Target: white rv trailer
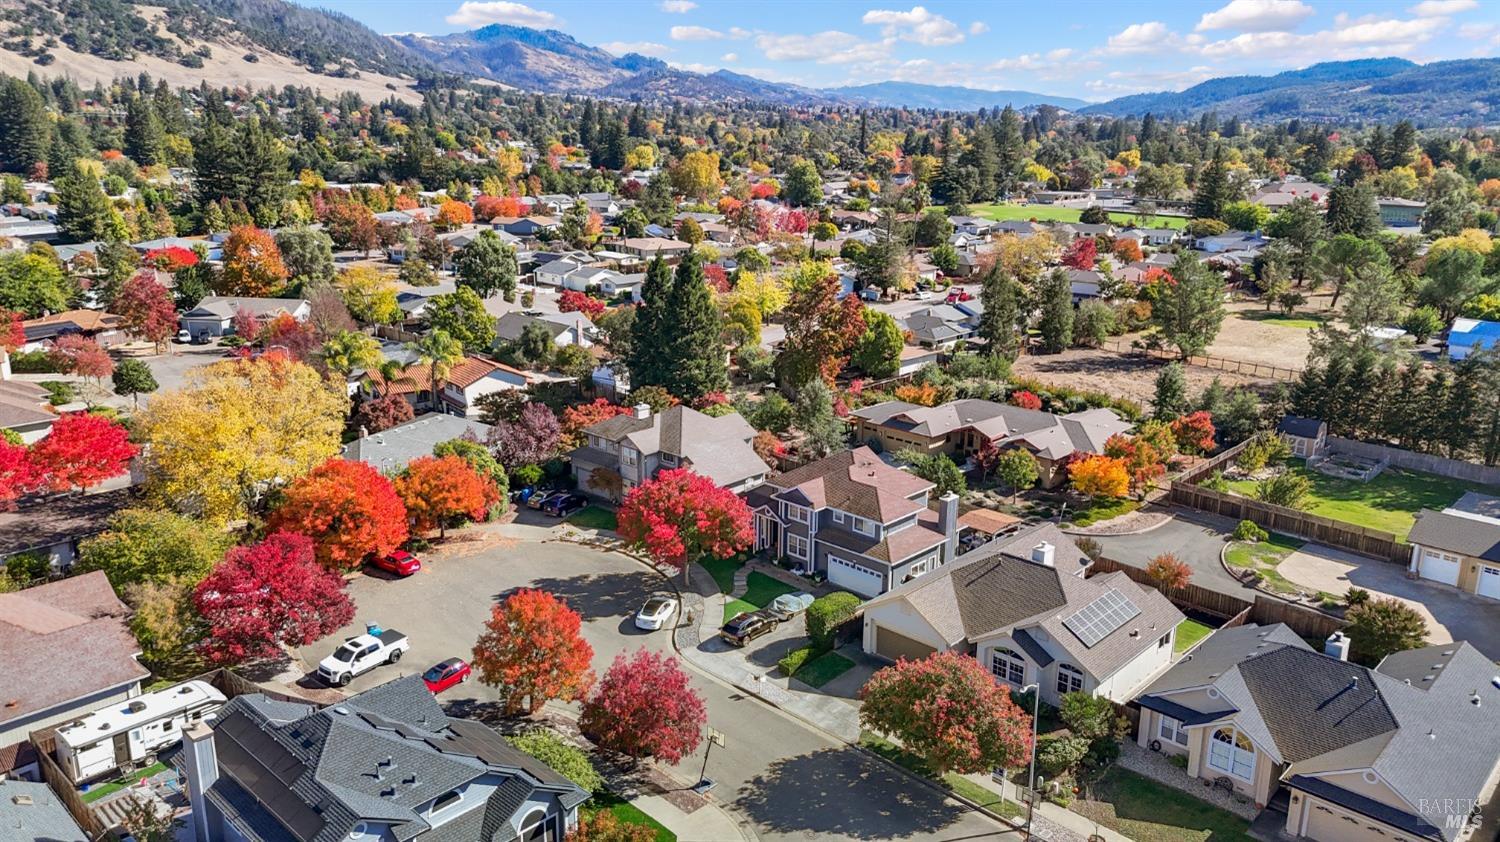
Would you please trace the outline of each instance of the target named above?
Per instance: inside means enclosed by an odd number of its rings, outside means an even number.
[[[56,760],[74,783],[81,783],[121,769],[139,768],[154,762],[156,752],[180,742],[183,729],[217,711],[227,698],[219,691],[204,681],[191,681],[132,698],[59,726],[56,732]]]

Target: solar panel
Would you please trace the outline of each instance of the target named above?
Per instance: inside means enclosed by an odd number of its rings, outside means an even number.
[[[1103,639],[1140,613],[1140,609],[1117,589],[1111,588],[1086,606],[1064,620],[1064,625],[1078,637],[1086,647],[1091,648]]]

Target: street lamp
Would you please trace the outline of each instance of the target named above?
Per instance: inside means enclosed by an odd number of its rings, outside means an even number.
[[[1032,839],[1032,826],[1037,794],[1036,789],[1036,772],[1037,742],[1039,727],[1040,681],[1020,689],[1022,693],[1030,691],[1034,693],[1032,749],[1029,767],[1028,786],[1028,810],[1025,831],[1027,840]]]

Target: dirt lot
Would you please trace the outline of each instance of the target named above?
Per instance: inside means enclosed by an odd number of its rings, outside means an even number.
[[[1148,407],[1154,392],[1154,382],[1160,368],[1166,362],[1142,357],[1127,356],[1103,350],[1073,349],[1061,354],[1020,357],[1012,367],[1016,375],[1036,377],[1044,382],[1081,389],[1099,390],[1115,396],[1130,399]],[[1246,386],[1269,387],[1272,381],[1228,373],[1195,366],[1184,366],[1190,393],[1195,395],[1209,384],[1216,374],[1227,387]]]
[[[1263,305],[1253,302],[1237,302],[1226,306],[1227,314],[1219,334],[1207,351],[1210,355],[1295,369],[1303,369],[1310,347],[1309,336],[1312,325],[1326,315],[1326,310],[1297,311],[1290,317],[1282,317],[1279,308],[1267,314]],[[1312,303],[1326,306],[1327,296],[1315,296]]]

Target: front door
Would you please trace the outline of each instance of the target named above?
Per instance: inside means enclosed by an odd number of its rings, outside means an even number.
[[[777,536],[776,531],[778,524],[774,517],[761,513],[757,517],[754,550],[759,551],[777,547]]]

